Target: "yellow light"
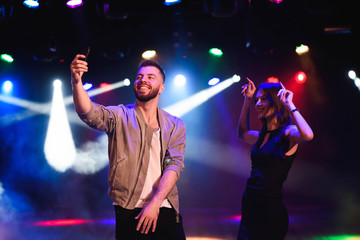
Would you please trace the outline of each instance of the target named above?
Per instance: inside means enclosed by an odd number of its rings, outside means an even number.
[[[145,51],[142,55],[143,59],[150,59],[156,56],[156,51],[154,50],[149,50]]]
[[[301,44],[300,46],[296,47],[296,52],[299,56],[300,55],[307,53],[309,51],[309,47],[306,45]]]

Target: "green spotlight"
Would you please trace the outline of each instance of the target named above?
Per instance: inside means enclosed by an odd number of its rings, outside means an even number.
[[[12,63],[14,60],[12,56],[8,54],[1,54],[1,57],[0,57],[2,61],[9,62],[7,63]]]
[[[298,55],[302,55],[308,52],[309,52],[309,47],[307,45],[301,44],[301,45],[296,47],[296,50],[295,50]]]
[[[345,234],[343,235],[337,235],[329,236],[315,237],[314,240],[358,240],[360,239],[360,235],[355,235]]]
[[[221,49],[215,48],[211,48],[209,51],[209,53],[215,56],[220,57],[224,54],[223,53]]]

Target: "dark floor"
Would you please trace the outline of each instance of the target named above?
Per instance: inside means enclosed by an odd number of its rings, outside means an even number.
[[[75,239],[78,240],[84,239],[89,240],[110,239],[114,239],[114,220],[112,210],[107,212],[78,214],[61,212],[43,213],[25,213],[21,214],[17,213],[7,219],[3,217],[0,223],[0,240],[6,240],[28,239],[45,240]],[[360,240],[360,228],[353,227],[336,226],[337,222],[334,215],[331,210],[323,207],[308,206],[306,207],[289,207],[290,223],[290,227],[286,240],[300,240],[304,239],[313,240],[336,240]],[[188,240],[227,240],[236,239],[237,230],[240,219],[239,211],[228,209],[183,209],[182,213],[184,221],[184,227]],[[335,236],[343,236],[336,239]],[[351,235],[353,236],[345,236],[345,234]]]

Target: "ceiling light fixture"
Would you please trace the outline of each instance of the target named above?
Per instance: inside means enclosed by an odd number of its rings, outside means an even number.
[[[23,2],[23,3],[26,7],[31,8],[35,8],[39,7],[39,4],[37,0],[26,0],[24,1]]]
[[[68,7],[73,8],[79,7],[79,6],[83,5],[83,1],[81,0],[68,0],[70,1],[66,1],[68,2],[66,3]]]

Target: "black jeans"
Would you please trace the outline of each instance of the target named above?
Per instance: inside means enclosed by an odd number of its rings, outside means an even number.
[[[160,208],[160,211],[155,232],[149,231],[148,234],[141,234],[141,231],[137,231],[136,228],[139,220],[134,218],[139,214],[142,209],[138,208],[131,210],[125,209],[119,206],[115,205],[116,223],[116,240],[185,240],[185,234],[183,228],[182,219],[181,215],[176,212],[173,208]]]

